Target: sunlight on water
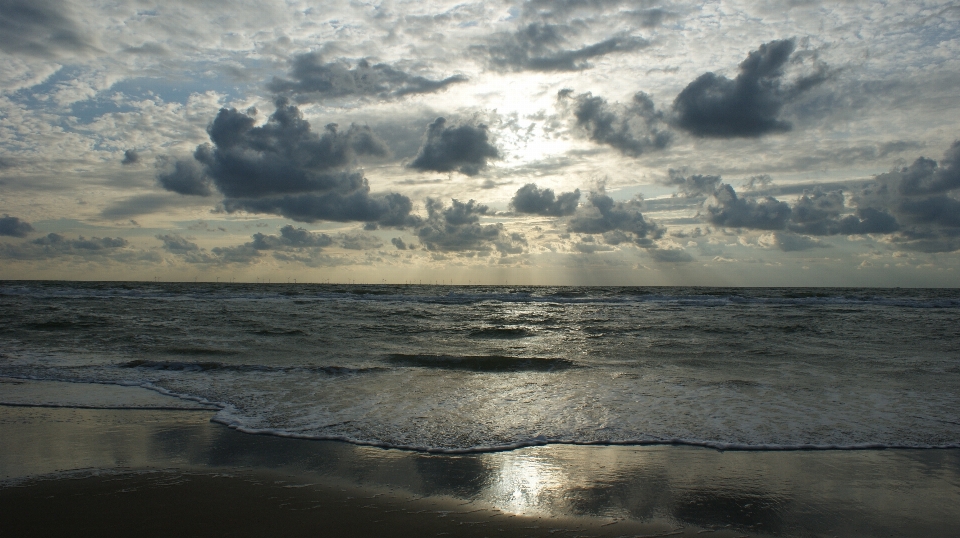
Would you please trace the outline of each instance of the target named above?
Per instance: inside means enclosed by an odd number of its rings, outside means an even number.
[[[490,483],[488,497],[494,505],[506,512],[519,514],[546,513],[551,500],[568,487],[568,480],[561,467],[548,459],[540,457],[538,453],[529,454],[509,453],[496,460],[498,466],[490,471]]]

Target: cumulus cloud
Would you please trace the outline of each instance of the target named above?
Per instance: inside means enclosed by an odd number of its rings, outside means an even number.
[[[522,247],[526,242],[521,234],[508,234],[501,223],[485,225],[479,223],[480,217],[488,213],[489,208],[472,200],[465,203],[454,199],[448,208],[439,200],[428,198],[425,202],[429,217],[417,228],[417,235],[420,241],[428,250],[446,252],[475,251],[489,251],[495,248],[505,253],[515,253],[522,252]]]
[[[53,0],[4,0],[0,5],[0,50],[10,54],[22,54],[46,58],[55,58],[62,55],[95,49],[91,36],[87,35],[72,18],[64,3]]]
[[[157,180],[161,187],[169,191],[184,195],[201,196],[208,196],[212,194],[210,177],[206,174],[202,165],[194,159],[174,159],[168,156],[161,156],[157,161]]]
[[[937,194],[952,190],[960,189],[960,140],[953,143],[939,163],[929,158],[921,157],[917,159],[911,165],[889,174],[900,177],[880,178],[881,182],[889,179],[899,180],[899,192],[906,196],[933,194]]]
[[[796,47],[793,39],[767,42],[751,53],[739,66],[739,73],[734,81],[709,71],[692,82],[677,95],[673,105],[677,126],[697,136],[725,138],[738,137],[758,137],[765,134],[789,131],[792,125],[779,117],[784,104],[827,79],[826,69],[821,64],[815,73],[802,77],[791,83],[784,83],[784,67]]]
[[[391,239],[391,243],[399,250],[405,250],[408,248],[406,244],[401,238],[397,237]]]
[[[45,236],[29,241],[14,244],[0,243],[0,257],[13,259],[30,260],[48,259],[64,256],[77,256],[85,258],[95,258],[112,254],[129,245],[126,239],[119,237],[88,237],[80,236],[76,239],[71,239],[56,233],[50,233]]]
[[[212,143],[198,146],[193,158],[203,166],[202,172],[211,178],[216,189],[226,196],[222,206],[229,212],[243,210],[252,212],[278,214],[297,221],[312,222],[319,220],[372,222],[389,226],[399,226],[407,222],[412,205],[408,197],[395,193],[373,195],[362,172],[352,166],[359,155],[386,156],[387,148],[368,127],[352,125],[344,132],[335,124],[328,124],[322,134],[315,133],[297,107],[280,97],[276,103],[276,110],[264,125],[255,126],[255,117],[233,109],[222,109],[207,129]],[[172,190],[174,183],[169,181],[165,186]]]
[[[571,40],[578,32],[574,27],[566,25],[548,24],[536,22],[525,25],[515,32],[501,32],[492,36],[489,44],[474,48],[483,55],[492,69],[500,71],[573,71],[585,69],[590,67],[588,60],[611,53],[634,51],[648,46],[650,42],[640,37],[624,35],[611,37],[602,41],[569,49]]]
[[[193,252],[198,252],[202,249],[198,245],[177,234],[160,234],[155,237],[163,242],[163,248],[168,251],[173,253],[182,254]]]
[[[335,239],[326,234],[313,232],[287,224],[281,228],[279,235],[258,233],[253,233],[251,241],[236,246],[216,247],[208,251],[178,234],[167,234],[157,235],[156,238],[162,241],[164,249],[179,256],[187,263],[211,263],[218,264],[231,263],[244,264],[256,262],[268,251],[273,253],[274,257],[282,261],[296,261],[313,264],[316,253],[333,244]],[[342,236],[345,242],[353,240],[352,236]]]
[[[603,192],[591,192],[587,199],[589,203],[582,206],[569,222],[568,228],[571,232],[587,234],[602,234],[605,243],[614,245],[629,241],[639,246],[648,248],[653,246],[653,241],[662,237],[665,231],[663,227],[645,219],[641,212],[642,200],[635,199],[624,202],[616,202]]]
[[[469,176],[476,175],[487,166],[488,160],[499,159],[500,154],[497,148],[489,141],[487,125],[481,124],[475,126],[466,124],[447,127],[445,118],[439,117],[428,126],[423,144],[414,160],[410,163],[410,167],[422,171],[431,171],[446,172],[457,171]]]
[[[721,181],[721,177],[716,175],[702,175],[698,174],[685,176],[683,171],[671,169],[668,172],[668,177],[663,183],[670,186],[676,186],[679,192],[688,197],[694,197],[708,195],[714,192]]]
[[[121,165],[130,165],[138,163],[140,161],[140,157],[137,151],[132,149],[125,150],[123,159],[121,161]]]
[[[329,98],[335,98],[355,96],[382,99],[393,99],[413,94],[431,93],[442,90],[453,84],[464,82],[468,79],[462,75],[455,75],[439,80],[434,80],[421,76],[408,73],[384,63],[372,64],[366,59],[360,61],[354,66],[343,60],[326,63],[320,53],[312,52],[294,56],[289,78],[276,77],[268,84],[268,88],[275,93],[289,95],[299,102],[314,102]]]
[[[845,200],[841,191],[824,192],[818,189],[811,193],[804,193],[792,207],[788,228],[794,232],[811,235],[831,235],[888,234],[897,231],[900,227],[895,217],[885,211],[869,207],[857,208],[854,214],[841,217],[841,213],[845,211]]]
[[[12,217],[6,214],[2,217],[0,217],[0,236],[25,237],[31,232],[35,229],[28,223],[16,217]]]
[[[752,198],[739,198],[732,186],[722,183],[707,201],[704,207],[707,219],[711,223],[718,226],[734,228],[744,228],[768,230],[779,230],[784,228],[791,214],[791,208],[787,203],[779,201],[772,197]]]
[[[516,212],[526,214],[534,214],[548,216],[564,216],[573,214],[576,210],[579,203],[580,195],[579,188],[572,192],[562,193],[558,196],[550,188],[539,189],[536,184],[532,183],[523,186],[517,191],[509,204]]]
[[[891,232],[896,231],[897,235],[893,240],[905,248],[929,252],[946,252],[960,249],[960,201],[957,197],[960,192],[960,141],[954,141],[939,163],[926,157],[919,157],[911,165],[878,175],[853,197],[863,215],[873,220],[864,219],[864,226],[871,223],[877,226],[886,223]]]
[[[587,135],[589,139],[595,142],[612,146],[624,154],[631,156],[638,156],[648,151],[661,150],[667,147],[672,139],[672,135],[666,128],[662,112],[656,110],[652,99],[645,93],[639,92],[634,95],[631,103],[624,105],[618,103],[610,104],[603,97],[593,96],[590,92],[574,95],[571,89],[560,90],[558,96],[562,106],[573,115],[576,127]]]

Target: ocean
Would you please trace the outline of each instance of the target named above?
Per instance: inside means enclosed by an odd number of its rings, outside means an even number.
[[[214,421],[244,432],[444,453],[483,452],[546,444],[682,444],[728,450],[748,450],[960,447],[960,290],[924,289],[461,286],[8,281],[0,283],[0,377],[60,381],[28,395],[0,393],[0,403],[84,407],[82,394],[106,385],[135,386],[178,397],[185,408],[215,408]],[[114,390],[110,407],[149,408],[149,404]]]

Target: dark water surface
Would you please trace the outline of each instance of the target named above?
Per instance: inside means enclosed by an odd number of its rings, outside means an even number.
[[[960,447],[960,290],[865,289],[398,286],[124,283],[5,282],[0,283],[0,376],[74,382],[142,386],[220,408],[214,420],[244,431],[444,452],[468,452],[548,443],[675,443],[739,449],[897,447]],[[36,403],[62,404],[60,390],[32,395]]]

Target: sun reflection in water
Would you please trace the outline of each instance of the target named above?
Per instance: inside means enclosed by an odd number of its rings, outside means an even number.
[[[490,490],[489,495],[494,505],[502,511],[517,514],[525,514],[545,512],[550,504],[549,499],[554,498],[561,492],[567,482],[566,477],[559,466],[537,454],[519,454],[510,455],[499,460],[499,467],[491,470]]]

